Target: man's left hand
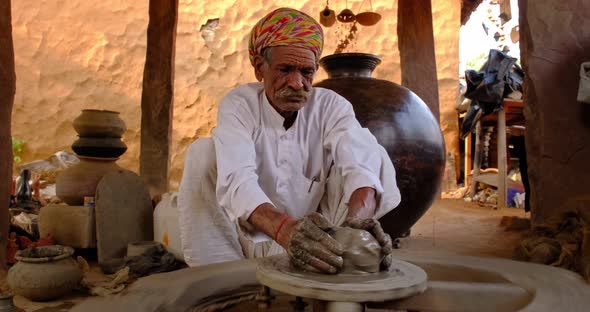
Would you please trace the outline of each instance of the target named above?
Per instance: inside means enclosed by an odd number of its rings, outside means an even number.
[[[385,233],[379,221],[375,219],[371,218],[364,219],[356,217],[350,217],[341,225],[353,228],[365,230],[371,233],[379,243],[381,247],[381,252],[383,257],[379,268],[383,271],[389,270],[392,262],[392,255],[393,249],[392,242],[391,238],[389,234]]]

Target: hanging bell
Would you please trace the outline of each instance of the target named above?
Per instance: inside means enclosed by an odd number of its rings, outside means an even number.
[[[336,16],[334,11],[328,8],[330,7],[326,6],[324,10],[320,12],[320,22],[323,26],[327,27],[331,27],[336,21]]]
[[[346,8],[339,13],[336,19],[342,23],[350,23],[355,21],[355,15],[350,9]]]
[[[382,16],[378,13],[374,12],[364,12],[360,13],[355,16],[356,20],[360,25],[367,26],[372,26],[376,24],[380,21],[381,17]]]

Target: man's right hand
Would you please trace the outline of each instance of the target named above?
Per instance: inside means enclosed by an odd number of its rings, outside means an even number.
[[[319,213],[312,213],[299,220],[289,220],[277,235],[277,242],[287,250],[293,264],[298,267],[307,271],[322,273],[334,274],[341,270],[343,265],[343,250],[341,244],[331,237],[327,232],[335,227]]]

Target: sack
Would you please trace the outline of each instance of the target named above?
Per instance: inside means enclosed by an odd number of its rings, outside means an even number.
[[[578,94],[577,99],[578,101],[590,104],[590,62],[586,62],[581,64],[580,73],[580,78]]]

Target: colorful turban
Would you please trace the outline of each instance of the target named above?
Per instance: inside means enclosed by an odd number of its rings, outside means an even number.
[[[321,55],[323,47],[323,31],[320,25],[310,16],[302,12],[288,8],[279,8],[268,14],[257,23],[253,28],[250,35],[249,44],[249,56],[251,64],[254,65],[254,59],[256,55],[260,55],[265,47],[279,46],[294,46],[310,49],[315,55],[317,61]]]

